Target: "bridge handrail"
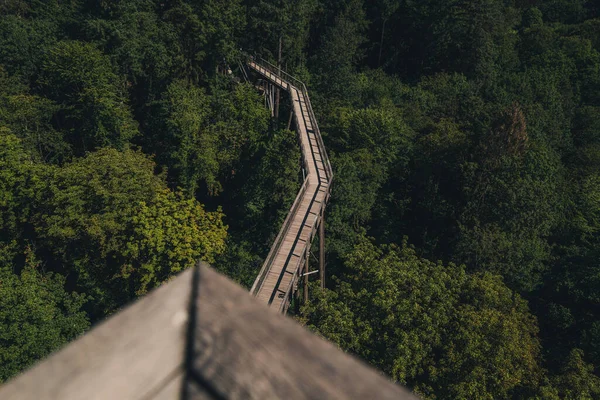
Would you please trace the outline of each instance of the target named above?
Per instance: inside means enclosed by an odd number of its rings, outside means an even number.
[[[269,272],[275,257],[277,254],[285,235],[290,228],[293,219],[292,217],[300,206],[301,200],[308,186],[308,176],[304,181],[295,199],[273,244],[250,291],[251,295],[256,295]]]
[[[295,86],[299,91],[304,100],[304,106],[307,112],[322,160],[325,171],[326,182],[319,181],[319,186],[325,185],[326,191],[326,195],[325,200],[318,212],[321,216],[321,210],[330,195],[330,190],[333,174],[330,162],[311,103],[306,86],[303,82],[266,60],[258,56],[247,56],[247,62],[260,73],[266,76],[270,75],[277,78],[274,82],[280,87],[287,91],[291,90],[290,86]],[[296,213],[301,200],[308,185],[308,177],[306,177],[302,187],[297,196],[293,204],[257,277],[250,291],[251,295],[257,295],[265,280],[271,270],[272,265],[281,247],[284,238],[290,229],[292,218]],[[284,291],[283,297],[289,299],[299,274],[299,268],[296,268],[292,277]],[[284,313],[288,304],[287,300],[280,303],[279,311]],[[298,262],[300,266],[307,256],[304,251]],[[313,238],[316,228],[316,223],[312,228],[308,238]],[[309,158],[302,147],[303,160]],[[283,291],[281,288],[275,286],[274,291]],[[296,116],[296,123],[298,123],[298,116]]]
[[[315,117],[309,95],[303,83],[303,94],[308,107],[309,115],[310,119],[316,134],[317,141],[326,169],[327,177],[330,185],[333,177],[332,169],[328,155]]]
[[[295,269],[294,275],[288,284],[286,289],[284,293],[284,298],[288,299],[291,296],[294,285],[296,278],[299,274],[301,268]],[[315,233],[316,229],[316,225],[312,227],[308,240],[308,243],[310,243]],[[285,301],[280,304],[278,312],[285,312],[287,305]],[[304,252],[298,262],[301,266],[306,260],[306,252]],[[320,207],[324,207],[323,203]]]
[[[333,175],[332,169],[328,155],[322,139],[321,133],[313,110],[306,86],[302,81],[295,77],[261,57],[259,56],[248,56],[248,59],[253,61],[275,75],[278,75],[300,89],[307,105],[309,116],[317,141],[326,169],[328,181],[331,182]]]

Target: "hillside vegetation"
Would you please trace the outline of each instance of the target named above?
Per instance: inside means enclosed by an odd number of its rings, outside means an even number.
[[[426,399],[600,399],[600,53],[600,7],[588,0],[375,0],[125,0],[115,1],[63,0],[43,1],[8,0],[0,2],[0,381],[4,381],[86,331],[89,327],[203,258],[243,285],[250,286],[300,185],[299,151],[294,134],[286,129],[289,110],[284,97],[279,121],[272,119],[257,89],[242,80],[240,48],[276,62],[281,48],[281,66],[307,83],[334,170],[333,193],[326,215],[328,289],[311,289],[312,299],[297,310],[295,317],[319,334],[360,357]],[[225,67],[233,70],[232,77],[217,73]]]

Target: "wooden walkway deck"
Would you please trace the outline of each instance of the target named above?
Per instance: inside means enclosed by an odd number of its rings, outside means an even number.
[[[330,187],[333,175],[329,161],[312,108],[305,85],[301,82],[261,60],[249,60],[248,67],[275,85],[289,93],[291,99],[296,131],[298,135],[306,178],[265,262],[251,290],[260,302],[270,305],[280,311],[285,312],[305,261],[317,228],[323,219],[323,212],[330,195]]]

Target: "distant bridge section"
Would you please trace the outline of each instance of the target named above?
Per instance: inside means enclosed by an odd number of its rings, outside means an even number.
[[[305,297],[307,293],[309,250],[319,227],[320,258],[319,262],[321,279],[321,284],[324,285],[324,210],[329,199],[333,173],[305,85],[300,81],[264,60],[251,57],[247,62],[249,68],[275,86],[287,92],[290,98],[297,133],[302,154],[303,168],[305,172],[305,179],[253,286],[250,291],[261,302],[275,308],[282,313],[286,313],[291,297],[297,288],[302,272],[305,278]]]

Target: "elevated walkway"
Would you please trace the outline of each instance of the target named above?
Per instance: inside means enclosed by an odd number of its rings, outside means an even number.
[[[301,151],[305,173],[305,179],[299,192],[251,290],[258,300],[285,313],[294,290],[297,286],[301,271],[306,264],[311,244],[319,226],[323,223],[324,210],[330,196],[330,189],[333,176],[331,166],[321,136],[305,85],[300,81],[263,60],[251,58],[247,63],[250,69],[289,94]]]

